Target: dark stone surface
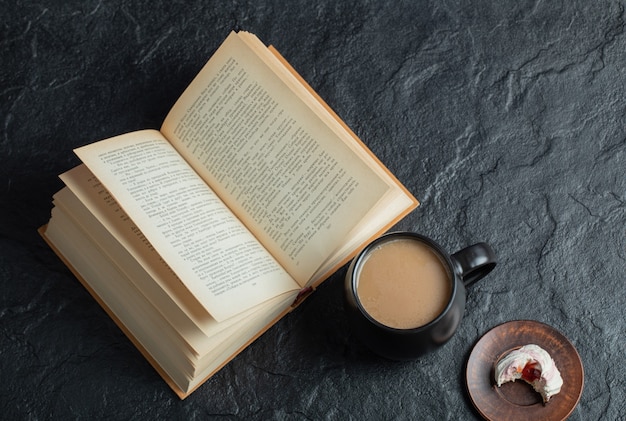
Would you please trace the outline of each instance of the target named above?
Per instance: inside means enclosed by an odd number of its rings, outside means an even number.
[[[6,419],[210,419],[478,419],[465,390],[464,368],[473,344],[490,328],[507,320],[535,319],[557,328],[574,343],[584,363],[585,390],[571,420],[626,419],[625,343],[626,193],[626,42],[623,1],[534,1],[277,1],[179,2],[67,0],[62,2],[0,2],[0,409]],[[247,29],[278,49],[421,201],[423,205],[396,227],[428,234],[452,251],[476,241],[489,241],[501,260],[493,274],[470,288],[465,316],[457,335],[438,352],[410,363],[391,363],[375,358],[355,340],[344,318],[341,270],[304,304],[269,331],[185,401],[178,399],[36,234],[36,228],[48,220],[51,195],[62,186],[56,176],[77,163],[73,147],[135,129],[158,127],[172,103],[232,28]]]

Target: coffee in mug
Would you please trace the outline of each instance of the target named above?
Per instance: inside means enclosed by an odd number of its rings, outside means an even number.
[[[362,263],[356,275],[357,280],[357,294],[364,309],[372,318],[389,327],[400,329],[414,328],[427,324],[443,312],[450,298],[452,287],[452,275],[443,260],[429,245],[411,238],[400,238],[381,244],[370,251]]]
[[[466,287],[487,275],[496,265],[496,256],[487,243],[478,243],[464,248],[453,254],[449,254],[433,240],[423,235],[411,232],[396,232],[383,235],[368,245],[353,259],[346,273],[345,294],[347,315],[357,337],[374,352],[389,359],[404,360],[416,358],[441,346],[453,336],[462,319],[466,300]]]

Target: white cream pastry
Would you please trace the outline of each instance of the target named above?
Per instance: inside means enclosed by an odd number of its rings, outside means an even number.
[[[551,397],[560,392],[563,382],[561,375],[549,353],[537,345],[529,344],[510,352],[501,358],[497,363],[495,369],[495,380],[498,387],[505,383],[520,379],[530,384],[542,397],[544,403],[548,402]]]

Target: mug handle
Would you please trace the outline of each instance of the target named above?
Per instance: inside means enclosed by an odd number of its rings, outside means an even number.
[[[494,269],[496,265],[496,256],[492,248],[487,243],[478,243],[462,249],[451,255],[451,259],[455,267],[455,270],[460,277],[464,285],[468,286],[481,279]]]

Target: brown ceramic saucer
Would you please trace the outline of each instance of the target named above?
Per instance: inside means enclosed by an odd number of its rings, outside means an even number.
[[[475,345],[468,360],[466,372],[466,380],[469,394],[474,406],[485,419],[492,421],[506,420],[510,421],[517,420],[565,420],[575,408],[581,396],[584,382],[584,373],[580,356],[569,340],[554,328],[536,321],[512,321],[497,326],[486,333]],[[564,382],[560,392],[550,398],[549,402],[543,403],[540,395],[528,384],[522,381],[508,382],[497,388],[494,379],[494,364],[506,353],[527,344],[535,344],[546,350],[551,356],[560,372]]]

